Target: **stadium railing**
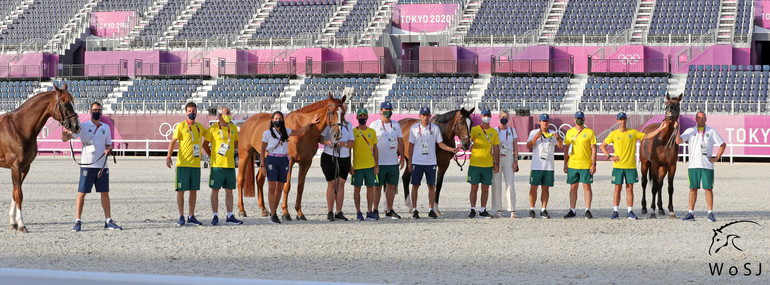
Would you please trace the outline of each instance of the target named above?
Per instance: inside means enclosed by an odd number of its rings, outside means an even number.
[[[631,74],[638,75],[642,74],[647,75],[659,74],[663,75],[667,75],[671,73],[670,58],[658,59],[598,59],[592,58],[589,54],[588,59],[588,67],[589,75],[615,75],[624,74],[629,75]]]
[[[574,59],[572,55],[567,59],[552,59],[514,60],[508,59],[502,60],[493,55],[491,58],[491,74],[508,75],[570,75],[574,73]]]
[[[399,74],[425,74],[442,75],[446,74],[451,75],[474,75],[478,74],[478,58],[474,58],[473,60],[402,60]]]
[[[55,77],[72,79],[73,78],[81,78],[91,77],[104,78],[108,77],[117,78],[123,78],[128,77],[128,60],[120,60],[120,63],[116,64],[61,64],[56,70]]]
[[[144,63],[140,61],[135,62],[134,69],[134,74],[136,77],[155,78],[185,78],[196,77],[205,78],[210,77],[210,59],[204,57],[200,62],[168,63]]]
[[[228,62],[220,60],[218,64],[218,72],[219,76],[228,77],[241,77],[246,76],[250,77],[259,76],[268,76],[272,77],[277,76],[288,76],[290,77],[296,75],[296,58],[290,57],[288,61],[256,62]]]
[[[314,61],[309,56],[306,60],[306,73],[308,76],[313,75],[378,75],[385,74],[385,70],[384,57],[380,57],[380,60],[364,61]]]
[[[41,62],[40,65],[10,65],[10,63],[4,65],[0,65],[0,79],[4,80],[23,79],[38,79],[49,78],[48,66],[45,62]]]

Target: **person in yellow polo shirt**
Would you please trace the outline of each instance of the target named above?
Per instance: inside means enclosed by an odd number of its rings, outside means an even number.
[[[486,210],[486,206],[489,193],[489,186],[492,185],[494,173],[499,172],[499,139],[497,131],[490,127],[491,113],[490,109],[482,109],[481,113],[482,117],[482,125],[471,128],[471,132],[470,136],[473,143],[471,152],[470,165],[468,172],[467,181],[471,184],[470,199],[470,204],[471,208],[469,218],[474,218],[476,215],[476,201],[479,184],[482,184],[481,205],[479,216],[486,218],[493,218]]]
[[[592,198],[592,190],[591,185],[593,181],[593,175],[596,170],[596,138],[594,132],[589,128],[585,127],[585,117],[582,111],[577,111],[574,116],[576,125],[565,134],[564,145],[564,172],[567,173],[567,183],[570,184],[570,209],[564,218],[571,218],[576,217],[576,207],[578,183],[583,183],[586,211],[585,209],[585,216],[588,220],[593,218],[592,214],[590,210]]]
[[[175,188],[177,192],[177,204],[180,217],[177,226],[185,226],[184,211],[184,191],[189,192],[189,214],[186,222],[200,226],[203,224],[194,217],[197,193],[200,187],[201,144],[208,131],[203,125],[195,121],[197,114],[197,105],[191,101],[185,105],[187,119],[177,124],[174,131],[173,136],[169,145],[166,160],[167,167],[171,169],[172,161],[171,157],[177,141],[179,141],[179,149],[177,157]]]
[[[615,185],[613,200],[613,213],[610,219],[617,219],[619,215],[618,212],[621,190],[623,182],[625,181],[627,196],[627,218],[637,220],[637,216],[632,212],[632,206],[634,197],[633,190],[633,185],[638,181],[636,167],[636,142],[642,140],[654,137],[660,132],[660,129],[648,134],[643,133],[636,130],[627,128],[627,115],[621,111],[617,116],[618,129],[611,132],[600,147],[601,151],[613,162],[613,166],[611,183]],[[614,151],[614,155],[610,156],[606,146],[613,144]]]
[[[379,172],[377,138],[375,130],[371,128],[367,127],[368,113],[366,109],[362,108],[357,111],[357,116],[358,126],[352,132],[354,136],[353,157],[353,168],[351,169],[352,181],[354,188],[354,201],[357,212],[357,220],[363,221],[364,217],[360,209],[360,194],[361,186],[365,184],[367,189],[367,208],[366,219],[375,220],[379,220],[378,205],[374,203],[375,187],[377,184],[377,176]]]
[[[203,148],[211,158],[211,165],[209,182],[209,186],[212,190],[211,197],[211,203],[213,215],[211,225],[217,226],[219,222],[218,213],[218,207],[219,203],[218,198],[219,189],[224,188],[226,199],[225,204],[227,212],[226,224],[241,225],[243,222],[235,218],[233,214],[233,195],[232,191],[236,186],[235,163],[235,152],[238,148],[238,141],[239,139],[237,127],[231,123],[231,112],[229,108],[225,106],[220,106],[217,110],[218,122],[213,124],[209,129],[203,143]]]

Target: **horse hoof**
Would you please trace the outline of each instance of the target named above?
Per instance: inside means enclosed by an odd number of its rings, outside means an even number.
[[[18,232],[24,233],[28,233],[28,231],[26,227],[27,226],[22,226],[22,227],[18,229]]]
[[[301,221],[307,221],[306,217],[303,215],[297,215],[296,218],[296,220]]]
[[[660,216],[664,216],[666,215],[665,210],[659,209],[658,211],[658,215]]]
[[[18,225],[16,224],[10,224],[9,228],[12,230],[18,230]]]
[[[239,212],[238,215],[240,217],[247,217],[247,216],[246,212]]]
[[[648,212],[646,208],[642,208],[644,209],[641,209],[641,213],[642,215],[646,215]]]
[[[650,213],[650,214],[649,218],[652,219],[656,219],[657,218],[655,213]]]
[[[267,210],[262,210],[261,212],[261,216],[264,217],[268,217],[270,216],[270,212]]]
[[[675,219],[677,218],[674,212],[670,212],[669,217],[671,219]]]
[[[292,221],[292,219],[290,215],[283,215],[282,218],[283,221]]]

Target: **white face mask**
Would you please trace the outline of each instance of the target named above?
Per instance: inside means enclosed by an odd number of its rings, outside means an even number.
[[[485,116],[481,118],[482,120],[482,122],[487,123],[487,124],[491,122],[491,117]]]

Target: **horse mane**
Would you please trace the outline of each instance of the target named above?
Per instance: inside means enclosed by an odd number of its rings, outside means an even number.
[[[329,100],[338,101],[338,99],[323,99],[325,100],[318,101],[294,111],[297,112],[306,113],[310,113],[320,109],[329,106],[325,103]]]
[[[460,111],[457,109],[438,115],[434,116],[433,119],[436,123],[446,123],[452,120],[454,120],[456,112]]]
[[[19,107],[9,113],[15,113],[25,109],[31,105],[36,104],[38,100],[32,100],[38,97],[43,97],[41,96],[47,95],[51,93],[55,93],[57,91],[55,90],[49,90],[51,91],[46,91],[36,94],[31,97],[27,98]]]

